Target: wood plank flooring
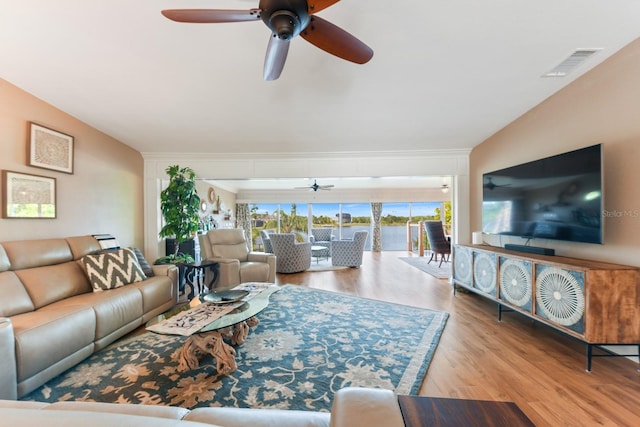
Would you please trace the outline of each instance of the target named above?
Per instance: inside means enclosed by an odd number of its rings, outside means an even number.
[[[514,401],[537,426],[640,426],[640,373],[638,364],[626,358],[594,358],[591,372],[585,371],[585,345],[515,313],[505,313],[501,322],[497,321],[497,305],[472,293],[459,292],[454,296],[448,280],[437,279],[398,259],[410,255],[406,252],[365,253],[363,267],[356,269],[277,275],[278,284],[295,284],[413,306],[450,312],[450,317],[420,392],[423,396],[502,401]]]

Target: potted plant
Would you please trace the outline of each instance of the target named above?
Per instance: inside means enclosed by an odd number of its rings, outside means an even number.
[[[195,261],[190,254],[179,253],[181,243],[193,239],[199,229],[199,220],[200,198],[197,193],[195,182],[195,172],[188,167],[182,168],[176,165],[167,167],[166,172],[170,176],[169,185],[161,193],[161,210],[165,223],[159,233],[160,237],[175,239],[174,252],[155,261],[156,264],[165,264],[169,263],[178,264]]]

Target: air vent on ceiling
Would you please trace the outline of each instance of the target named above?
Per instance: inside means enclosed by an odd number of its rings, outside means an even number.
[[[554,68],[545,74],[541,77],[563,77],[567,75],[590,57],[602,48],[594,48],[592,49],[579,49],[574,52],[567,58]]]

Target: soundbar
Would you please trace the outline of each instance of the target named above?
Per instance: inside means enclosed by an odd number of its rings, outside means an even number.
[[[505,249],[510,250],[521,252],[536,254],[542,255],[555,256],[555,251],[554,249],[532,246],[521,245],[515,244],[505,244],[504,247]]]

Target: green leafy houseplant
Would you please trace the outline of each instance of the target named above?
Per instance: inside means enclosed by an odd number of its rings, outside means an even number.
[[[195,182],[195,172],[188,167],[182,168],[175,165],[167,168],[166,173],[170,176],[169,185],[161,193],[161,210],[165,223],[159,233],[160,237],[175,239],[174,252],[156,260],[155,264],[194,262],[192,255],[179,253],[180,244],[193,238],[197,234],[199,223],[199,217],[200,199],[197,193]]]

